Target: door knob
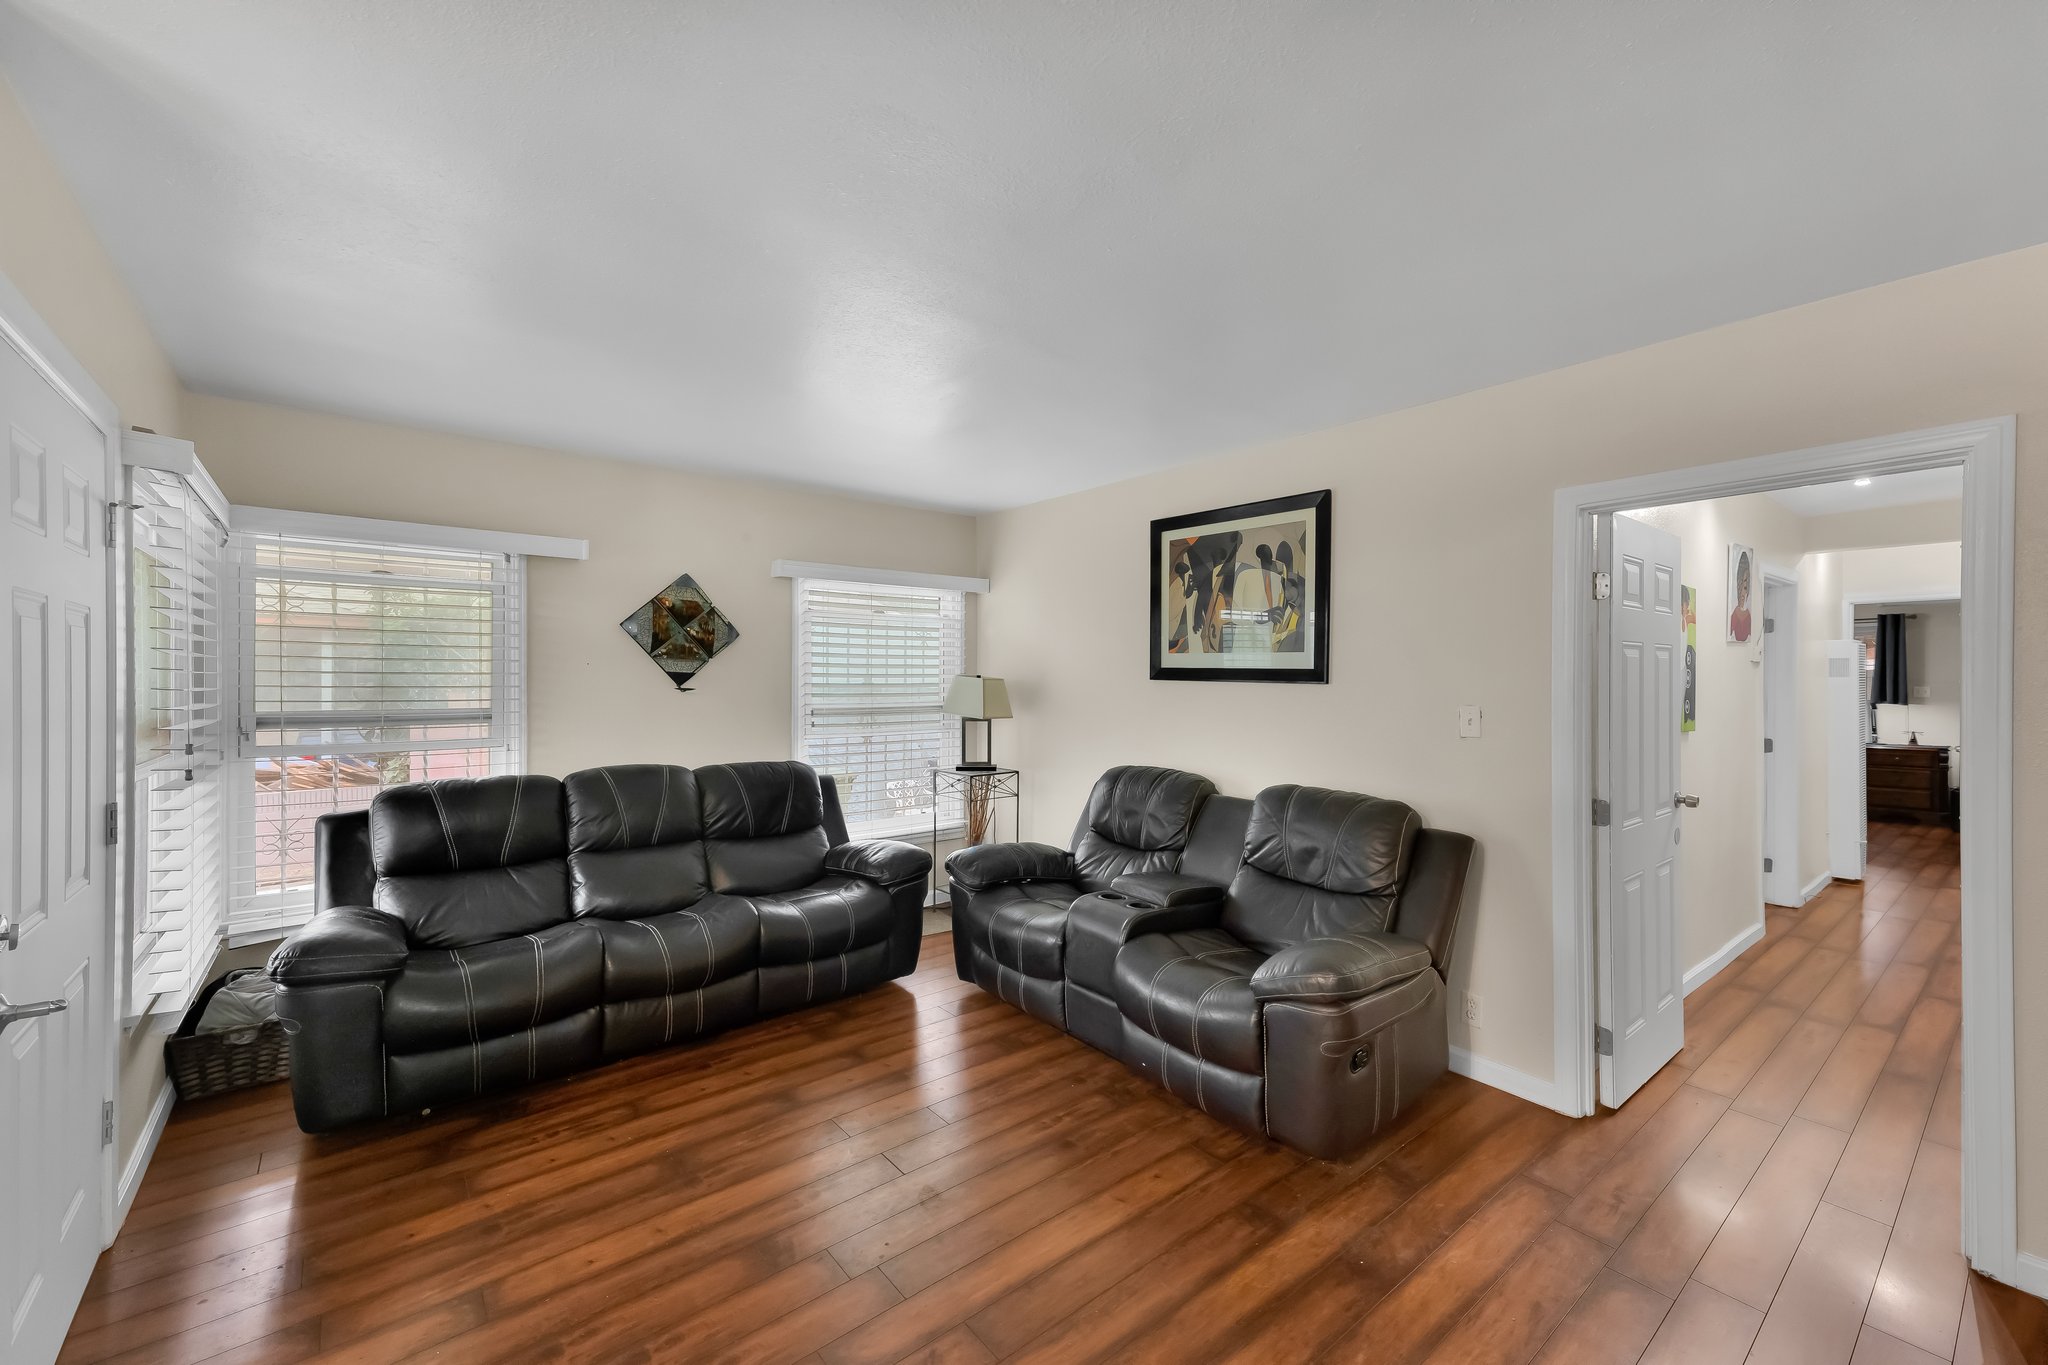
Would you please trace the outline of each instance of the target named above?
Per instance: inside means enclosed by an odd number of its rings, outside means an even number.
[[[16,1005],[8,1002],[4,996],[0,996],[0,1033],[12,1022],[58,1013],[68,1009],[68,1000],[58,999]]]
[[[1696,808],[1700,805],[1701,799],[1698,795],[1679,793],[1674,796],[1675,804],[1689,808]]]
[[[0,948],[10,951],[18,949],[20,936],[19,924],[5,916],[0,916]]]

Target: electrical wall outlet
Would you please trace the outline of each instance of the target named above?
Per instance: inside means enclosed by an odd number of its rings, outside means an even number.
[[[1910,690],[1915,701],[1924,701],[1931,699],[1931,687],[1925,686],[1915,686]]]
[[[1482,1027],[1482,1004],[1480,998],[1468,991],[1462,995],[1462,1011],[1464,1022],[1472,1028]]]
[[[1476,705],[1460,705],[1458,714],[1460,738],[1477,738],[1482,736],[1483,722],[1483,709]]]

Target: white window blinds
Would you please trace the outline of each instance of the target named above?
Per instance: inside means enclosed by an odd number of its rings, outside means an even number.
[[[314,821],[326,812],[365,807],[387,785],[519,771],[523,760],[523,558],[491,551],[399,546],[338,537],[237,530],[232,536],[237,584],[238,735],[228,931],[231,943],[278,936],[311,917]]]
[[[932,770],[959,761],[958,722],[942,713],[944,697],[952,678],[965,669],[964,593],[954,590],[802,578],[795,579],[796,625],[795,729],[797,757],[836,779],[849,829],[856,837],[904,836],[932,828]],[[941,824],[958,824],[958,811],[941,812]]]
[[[183,1010],[202,983],[219,947],[224,915],[226,838],[224,670],[226,529],[199,486],[206,477],[140,466],[129,468],[131,649],[135,760],[129,824],[134,847],[128,1016]]]

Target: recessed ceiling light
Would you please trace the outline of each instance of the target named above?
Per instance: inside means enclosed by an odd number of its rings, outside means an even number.
[[[1866,477],[1857,479],[1853,482],[1855,487],[1865,487],[1870,486],[1872,482],[1871,478]]]

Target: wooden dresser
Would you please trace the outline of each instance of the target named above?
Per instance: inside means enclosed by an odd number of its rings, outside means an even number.
[[[1871,820],[1925,823],[1946,823],[1950,815],[1949,751],[1945,746],[1880,744],[1866,747],[1867,815]]]

